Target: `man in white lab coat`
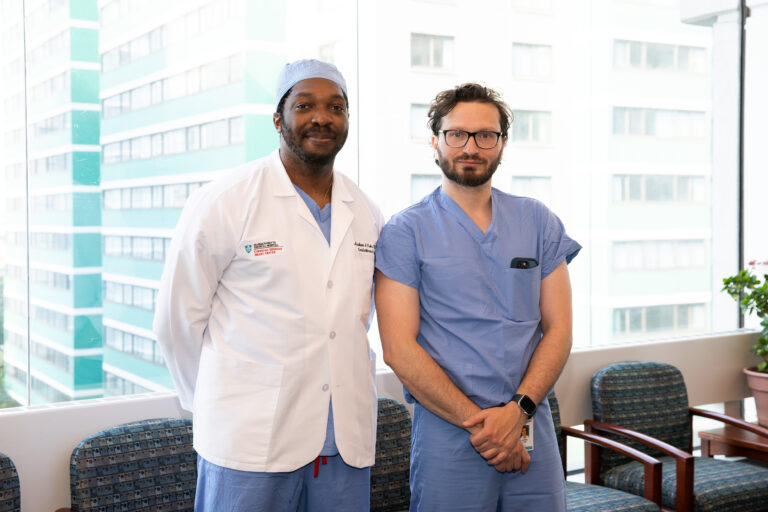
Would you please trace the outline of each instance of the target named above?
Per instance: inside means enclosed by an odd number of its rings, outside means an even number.
[[[346,140],[349,122],[345,79],[334,66],[312,59],[287,63],[278,80],[274,125],[280,136],[280,147],[267,157],[249,163],[208,184],[190,197],[179,221],[162,278],[153,325],[183,407],[194,412],[194,445],[199,455],[196,511],[222,511],[369,510],[369,468],[374,462],[376,418],[375,359],[365,335],[370,321],[374,248],[383,223],[381,213],[352,180],[333,170],[334,159]]]

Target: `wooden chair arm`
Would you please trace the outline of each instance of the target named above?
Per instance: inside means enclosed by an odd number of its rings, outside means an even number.
[[[589,468],[590,478],[588,482],[594,484],[599,482],[599,454],[596,447],[608,449],[617,452],[643,464],[644,468],[644,497],[662,507],[662,463],[656,459],[636,449],[610,439],[591,433],[586,432],[569,427],[561,427],[562,432],[567,436],[575,437],[586,442],[585,447],[586,463]]]
[[[743,429],[764,437],[768,438],[768,428],[747,422],[741,419],[721,413],[690,407],[689,410],[691,414],[719,421],[735,427]]]
[[[676,463],[676,512],[691,512],[693,508],[693,489],[694,459],[693,455],[645,434],[629,429],[615,425],[594,420],[584,420],[585,430],[590,433],[594,430],[610,433],[631,439],[673,457]]]

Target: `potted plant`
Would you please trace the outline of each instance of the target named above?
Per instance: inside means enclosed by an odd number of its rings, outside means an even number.
[[[745,314],[755,313],[760,320],[762,328],[760,337],[751,350],[763,359],[756,367],[747,368],[743,370],[747,377],[748,384],[751,389],[755,398],[758,417],[758,421],[761,425],[768,426],[768,274],[763,274],[762,282],[757,276],[757,267],[768,265],[768,261],[757,262],[753,260],[749,262],[749,268],[742,270],[737,274],[723,279],[724,285],[723,289],[733,298],[738,301],[741,309]]]

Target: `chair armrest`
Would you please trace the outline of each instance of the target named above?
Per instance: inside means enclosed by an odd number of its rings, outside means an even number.
[[[580,439],[591,445],[615,451],[643,464],[644,468],[644,497],[662,507],[662,463],[656,459],[638,450],[608,438],[568,427],[561,427],[561,431],[566,435]],[[599,454],[594,450],[591,455],[588,448],[585,444],[585,452],[588,464],[592,467],[590,472],[593,478],[599,478]],[[593,481],[588,483],[597,483]]]
[[[676,462],[676,512],[689,512],[693,510],[693,491],[694,459],[693,455],[645,434],[629,429],[615,425],[594,420],[584,420],[585,430],[590,433],[594,430],[610,433],[631,439],[673,457]]]
[[[764,437],[768,438],[768,428],[747,422],[741,419],[721,413],[690,407],[689,409],[691,414],[719,421],[735,427],[743,429]]]
[[[62,508],[56,509],[56,511],[54,512],[74,512],[74,510],[70,508],[68,508],[64,507],[66,508]]]

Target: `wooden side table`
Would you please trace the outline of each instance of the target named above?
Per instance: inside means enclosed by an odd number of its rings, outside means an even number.
[[[751,458],[768,462],[768,437],[761,436],[751,432],[728,425],[721,428],[699,432],[699,436],[701,440],[701,454],[705,457],[710,457],[714,455],[738,456]]]

